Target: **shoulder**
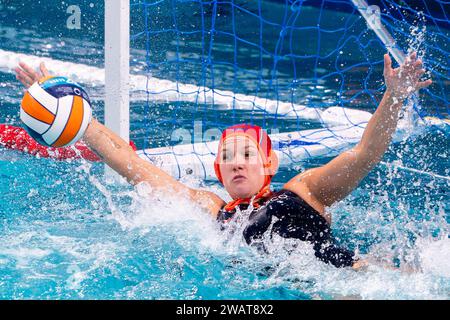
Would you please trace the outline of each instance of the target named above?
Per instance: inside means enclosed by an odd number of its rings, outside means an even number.
[[[191,198],[201,207],[206,210],[216,219],[221,208],[226,204],[224,200],[220,197],[214,193],[209,191],[203,190],[196,190],[192,189],[191,192]]]
[[[306,182],[307,178],[311,173],[310,171],[315,169],[311,169],[295,177],[288,182],[283,186],[283,189],[287,190],[292,192],[302,199],[320,215],[331,225],[331,216],[325,212],[325,207],[310,191]]]

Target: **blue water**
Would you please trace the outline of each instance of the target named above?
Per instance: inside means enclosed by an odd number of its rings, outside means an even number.
[[[346,297],[370,299],[450,299],[449,181],[399,169],[392,165],[378,165],[351,195],[331,208],[334,234],[341,244],[388,263],[400,265],[403,271],[390,270],[374,265],[362,272],[331,267],[316,260],[308,245],[276,238],[269,246],[270,256],[262,256],[246,246],[239,237],[227,238],[210,217],[185,200],[157,194],[149,195],[144,185],[135,188],[120,182],[105,181],[102,165],[82,161],[62,162],[35,158],[8,150],[0,150],[0,299],[11,299],[331,299]],[[58,1],[47,1],[43,4],[9,1],[1,7],[0,49],[103,67],[102,8],[96,3],[78,0],[86,21],[82,31],[64,28],[66,16],[64,4]],[[153,103],[149,106],[145,101],[132,101],[131,138],[141,147],[168,145],[172,130],[181,127],[192,129],[192,120],[199,116],[209,126],[247,120],[272,128],[278,127],[283,131],[317,127],[319,125],[296,119],[290,120],[274,119],[262,113],[234,110],[222,111],[187,103]],[[450,175],[449,157],[450,143],[448,134],[436,128],[431,128],[410,139],[392,146],[383,160],[387,163],[393,163],[446,176]],[[0,77],[0,122],[19,125],[18,112],[22,89],[11,73],[2,70]],[[325,82],[325,90],[304,84],[297,92],[299,101],[325,106],[336,98],[333,85]],[[308,160],[281,170],[273,182],[276,189],[302,170],[326,163],[330,158]],[[253,90],[254,76],[243,74],[237,83],[230,77],[215,78],[215,87],[246,92]],[[132,72],[143,72],[148,58],[140,40],[136,40],[132,50]],[[103,87],[85,84],[94,102],[94,115],[102,120]],[[226,198],[225,191],[215,182],[184,179],[188,185],[209,189]],[[152,52],[155,64],[173,44],[159,39]],[[152,75],[175,80],[175,73],[167,72],[173,64],[163,64],[152,71]],[[195,80],[202,73],[186,62],[181,69],[189,74],[183,81]],[[355,100],[362,108],[373,112],[374,106],[364,94]],[[281,68],[280,84],[293,78],[288,66]],[[446,114],[447,106],[437,99],[432,109],[442,115]],[[200,44],[195,38],[191,45],[182,49],[193,54]],[[270,44],[275,30],[263,40]],[[352,75],[358,79],[365,71],[361,69]],[[44,14],[52,14],[56,19],[44,19]],[[223,44],[224,52],[222,58],[226,60],[227,46]],[[258,88],[271,94],[272,88]],[[293,245],[299,246],[288,256]],[[418,269],[407,273],[408,268]]]

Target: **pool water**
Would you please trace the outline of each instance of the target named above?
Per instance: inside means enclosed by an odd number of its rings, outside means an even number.
[[[450,145],[449,134],[435,127],[391,147],[383,160],[346,199],[331,207],[334,234],[341,245],[354,249],[363,257],[370,256],[384,264],[397,265],[400,269],[390,269],[374,264],[364,271],[335,268],[317,261],[310,245],[293,240],[277,238],[267,243],[270,255],[262,256],[244,243],[240,237],[221,233],[213,219],[186,200],[155,193],[146,185],[132,187],[120,181],[106,181],[102,164],[83,161],[58,162],[47,159],[38,159],[9,150],[0,149],[0,299],[337,299],[341,298],[384,299],[450,299],[449,180],[399,169],[399,165],[435,173],[442,176],[450,176],[449,155]],[[94,29],[102,24],[101,19],[92,19],[93,27],[82,35],[63,29],[57,33],[54,26],[38,27],[32,24],[18,24],[18,16],[25,10],[19,6],[2,12],[4,24],[0,27],[2,49],[102,67],[103,40]],[[166,122],[172,125],[152,126],[150,142],[141,116],[145,111],[145,102],[132,100],[131,137],[140,147],[166,145],[172,129],[178,126],[190,127],[193,117],[188,103],[178,113],[178,122]],[[18,113],[22,89],[11,73],[4,70],[0,72],[0,122],[20,125]],[[279,188],[300,171],[326,163],[330,157],[310,160],[281,170],[274,180],[274,187]],[[184,178],[183,182],[191,186],[211,190],[228,199],[225,190],[216,182]],[[93,98],[95,116],[102,120],[102,87],[85,85]],[[266,116],[242,111],[233,111],[232,119],[250,119],[263,124]],[[139,50],[132,50],[135,72],[145,58]],[[279,124],[287,131],[299,126],[296,120],[279,120]],[[170,104],[154,103],[153,107],[164,117]],[[101,10],[94,5],[87,14],[100,16]],[[216,117],[214,110],[206,110],[205,117]],[[225,112],[219,115],[224,123],[231,116]],[[84,45],[73,51],[73,45],[81,40]],[[244,79],[244,85],[252,79]]]
[[[401,260],[401,265],[421,269],[414,273],[389,270],[375,266],[361,272],[334,268],[316,260],[309,246],[302,244],[287,258],[287,252],[295,241],[276,239],[269,248],[271,255],[266,258],[246,246],[241,239],[229,239],[219,231],[214,221],[187,201],[156,196],[150,197],[144,185],[134,189],[126,185],[115,184],[109,185],[102,179],[102,165],[78,162],[62,163],[10,154],[9,150],[1,162],[2,186],[0,252],[0,297],[5,298],[136,299],[322,299],[345,297],[370,298],[448,298],[450,276],[448,250],[448,205],[445,201],[448,185],[427,178],[413,177],[403,173],[390,173],[382,167],[376,169],[348,199],[332,207],[335,234],[342,244],[376,256],[381,260]],[[217,184],[205,185],[198,181],[185,181],[190,184],[223,193]],[[405,186],[404,179],[413,182]],[[292,172],[285,172],[286,176],[292,176]]]

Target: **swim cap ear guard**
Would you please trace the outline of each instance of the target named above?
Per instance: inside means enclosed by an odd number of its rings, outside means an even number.
[[[218,161],[219,153],[218,151],[217,156],[214,162],[214,168],[216,176],[221,183],[223,184],[223,182],[220,170],[219,164]]]
[[[270,150],[270,153],[268,159],[268,161],[265,165],[264,163],[264,167],[266,170],[266,175],[274,176],[278,170],[279,166],[279,162],[277,154],[272,150]]]

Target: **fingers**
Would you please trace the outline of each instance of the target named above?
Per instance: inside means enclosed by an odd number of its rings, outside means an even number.
[[[19,62],[20,69],[18,66],[15,70],[16,72],[16,77],[26,88],[30,87],[33,83],[39,80],[39,74],[32,68],[25,63],[23,62]]]
[[[423,63],[422,59],[418,58],[417,57],[417,52],[413,52],[407,59],[402,67],[402,71],[406,77],[408,79],[413,82],[418,82],[420,78],[426,71],[423,67]]]
[[[46,77],[50,76],[50,74],[47,68],[46,67],[44,62],[41,62],[40,65],[40,70],[43,76]]]
[[[39,76],[36,71],[25,63],[23,62],[19,62],[19,66],[27,73],[30,78],[38,80]]]
[[[416,70],[416,77],[419,78],[424,74],[425,74],[426,70],[424,69],[420,69]]]
[[[417,63],[416,58],[417,60],[417,54],[418,53],[414,52],[413,53],[408,56],[407,56],[405,60],[401,66],[404,69],[412,69],[413,66]]]
[[[415,67],[413,68],[421,68],[423,65],[423,63],[421,59],[417,59],[412,65]]]
[[[357,261],[353,263],[352,267],[355,271],[359,271],[359,270],[367,268],[369,266],[369,262],[366,260],[357,260]]]
[[[392,62],[388,54],[384,56],[385,66],[384,75],[390,77],[388,86],[390,86],[392,90],[396,92],[400,95],[405,94],[409,95],[418,90],[428,87],[433,83],[431,79],[420,81],[421,77],[426,73],[426,69],[424,68],[422,59],[418,57],[417,52],[413,52],[407,56],[404,62],[397,69],[392,69],[391,63]]]
[[[390,73],[392,70],[392,61],[388,53],[384,55],[384,74],[390,74]]]
[[[32,85],[35,81],[30,77],[28,73],[24,72],[22,69],[18,68],[15,69],[16,75],[16,79],[17,79],[27,88]]]
[[[417,57],[417,52],[415,51],[410,54],[409,58],[412,64],[413,63],[414,63]]]
[[[414,53],[409,56],[408,56],[401,67],[402,67],[402,69],[408,72],[410,72],[414,69],[416,65],[420,60],[418,61],[414,58],[416,58],[416,54]]]
[[[40,71],[40,73],[36,71],[31,67],[25,63],[23,62],[19,62],[19,67],[15,68],[16,76],[16,77],[26,88],[30,87],[33,83],[37,81],[43,76],[45,77],[50,76],[50,74],[45,65],[46,64],[42,62],[39,67]]]
[[[423,88],[425,88],[431,85],[433,80],[429,79],[428,80],[421,82],[418,83],[416,87],[418,91],[419,90]]]
[[[407,56],[404,62],[403,63],[403,67],[408,67],[413,66],[416,62],[417,56],[417,52],[414,52]]]

